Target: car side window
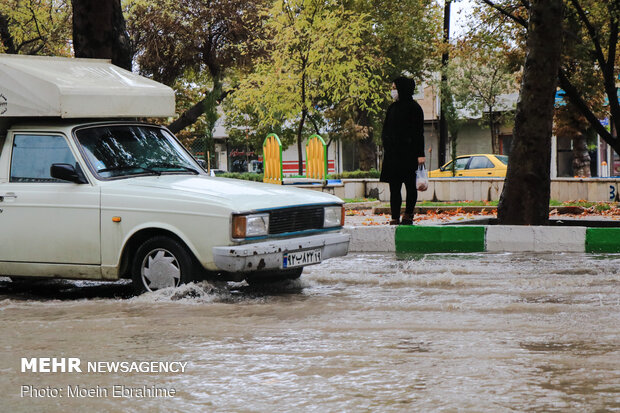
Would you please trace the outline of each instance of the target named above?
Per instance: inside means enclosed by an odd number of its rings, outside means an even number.
[[[467,158],[460,158],[456,159],[456,163],[455,168],[457,170],[461,170],[465,169],[470,159],[470,157],[465,157]]]
[[[472,159],[468,169],[475,169],[492,168],[494,167],[493,163],[486,157],[482,156],[476,156],[472,158]]]
[[[50,167],[55,163],[62,163],[76,165],[76,160],[69,147],[64,137],[56,135],[40,135],[18,134],[14,136],[10,178],[10,182],[64,182],[50,177]]]

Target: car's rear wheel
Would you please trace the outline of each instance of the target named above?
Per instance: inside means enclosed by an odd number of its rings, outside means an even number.
[[[191,256],[184,245],[174,239],[164,236],[156,236],[145,241],[138,249],[134,257],[132,272],[132,279],[134,290],[137,294],[141,294],[145,292],[154,291],[164,288],[175,287],[190,281],[193,266]]]
[[[303,267],[296,268],[287,270],[280,270],[272,271],[261,273],[260,272],[252,274],[246,278],[246,282],[252,285],[272,283],[280,282],[290,280],[299,279],[303,271]]]

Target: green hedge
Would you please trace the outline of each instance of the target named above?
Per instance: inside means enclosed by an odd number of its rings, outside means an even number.
[[[380,170],[372,169],[368,171],[355,170],[357,171],[346,171],[342,173],[336,174],[332,174],[328,175],[328,179],[352,179],[375,178],[380,178]]]
[[[359,170],[353,171],[347,171],[342,173],[336,174],[331,174],[326,177],[329,179],[352,179],[375,178],[380,178],[380,171],[373,169],[369,171],[363,171]],[[263,174],[259,174],[246,172],[245,173],[231,172],[220,174],[218,176],[222,177],[254,181],[258,181],[262,182],[263,178]],[[304,176],[295,175],[293,176],[284,176],[287,178],[303,177]]]
[[[217,175],[219,177],[238,179],[252,181],[262,182],[263,180],[263,174],[252,173],[246,172],[242,173],[236,172],[229,172]]]

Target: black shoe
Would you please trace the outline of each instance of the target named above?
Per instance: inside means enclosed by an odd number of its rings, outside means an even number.
[[[409,214],[404,214],[401,222],[400,225],[413,225],[413,216]]]

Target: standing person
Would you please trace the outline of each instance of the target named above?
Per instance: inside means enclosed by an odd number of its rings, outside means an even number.
[[[389,183],[391,212],[392,218],[390,225],[413,225],[414,206],[417,201],[416,172],[418,165],[425,163],[424,148],[424,116],[422,108],[413,98],[415,83],[413,79],[400,77],[393,81],[391,93],[394,102],[388,107],[381,136],[384,150],[384,158],[381,172],[380,181]],[[406,189],[406,206],[402,221],[400,219],[400,211],[402,203],[401,189],[404,182]]]

